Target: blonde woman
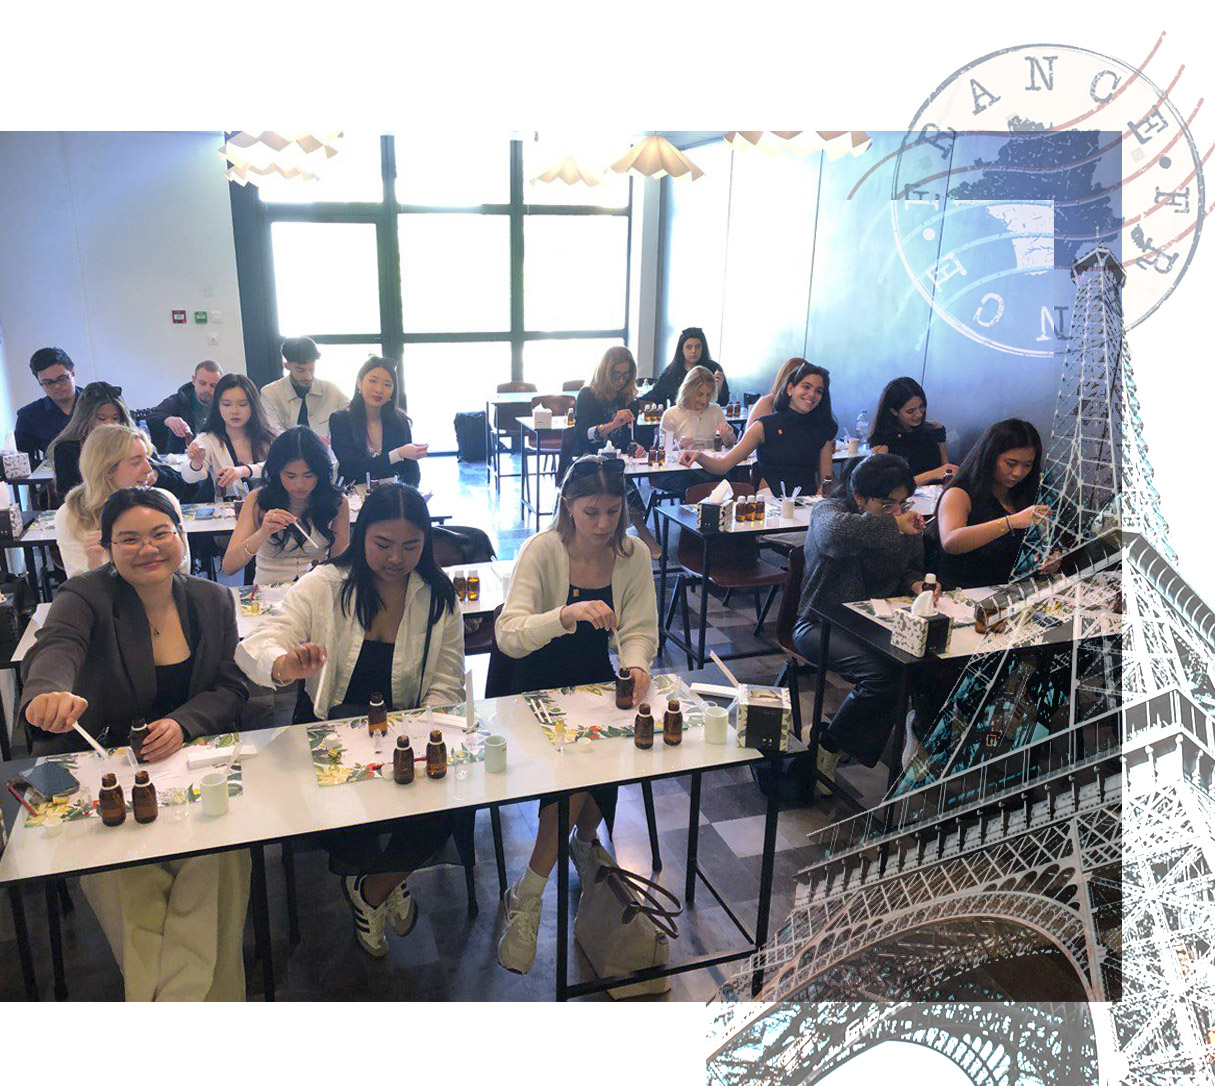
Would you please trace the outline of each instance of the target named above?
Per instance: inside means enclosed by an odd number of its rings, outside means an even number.
[[[80,453],[79,468],[83,481],[70,491],[55,517],[55,534],[67,576],[73,577],[106,564],[110,558],[101,543],[101,510],[110,494],[128,487],[149,485],[157,473],[151,462],[152,449],[145,435],[133,427],[111,424],[96,427],[86,438]],[[183,538],[181,572],[189,574],[191,562],[188,541]],[[167,491],[161,490],[167,496],[181,520],[181,510],[177,498]]]
[[[715,437],[720,437],[727,448],[735,443],[735,434],[721,407],[713,401],[717,387],[714,373],[705,367],[697,366],[689,370],[679,389],[676,406],[667,408],[662,417],[660,430],[673,434],[677,448],[715,449]]]
[[[770,392],[759,398],[750,408],[747,418],[748,427],[759,419],[776,411],[775,400],[788,381],[791,374],[801,365],[806,363],[806,359],[799,357],[791,357],[783,364],[777,374]]]

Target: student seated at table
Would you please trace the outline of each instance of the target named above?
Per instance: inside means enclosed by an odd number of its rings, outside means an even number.
[[[82,482],[71,490],[55,514],[55,535],[67,577],[73,577],[109,563],[109,555],[101,542],[101,517],[103,508],[110,495],[128,487],[152,485],[158,474],[152,463],[150,445],[144,433],[128,426],[108,425],[97,427],[85,440],[79,462]],[[181,573],[190,573],[189,541],[183,538]],[[177,497],[164,488],[160,488],[173,507],[180,522],[181,510]]]
[[[257,389],[244,374],[225,374],[217,383],[208,415],[197,438],[187,449],[188,461],[181,474],[187,482],[197,482],[209,477],[214,484],[217,497],[245,497],[249,491],[248,480],[261,478],[263,462],[276,432],[268,424]]]
[[[633,443],[630,428],[635,419],[637,400],[637,366],[631,351],[627,347],[613,346],[606,350],[588,383],[578,392],[575,403],[575,424],[574,455],[598,453],[609,440],[617,449],[628,450]]]
[[[817,663],[823,627],[810,607],[922,592],[924,575],[923,518],[906,505],[916,486],[904,459],[890,454],[872,454],[856,465],[835,495],[814,505],[804,542],[805,570],[794,641],[800,654]],[[841,753],[846,751],[866,766],[876,765],[892,728],[898,689],[898,667],[836,627],[830,633],[828,662],[830,669],[855,684],[820,739],[819,772],[831,780]]]
[[[927,398],[921,385],[911,377],[901,377],[890,381],[881,393],[868,437],[871,452],[888,452],[902,456],[908,463],[918,485],[943,482],[957,470],[948,458],[945,428],[939,423],[926,420]]]
[[[609,656],[609,643],[614,643],[620,668],[629,670],[634,679],[634,705],[646,700],[658,638],[656,600],[649,554],[644,546],[625,534],[625,480],[618,461],[593,456],[576,459],[563,479],[555,524],[526,542],[518,555],[504,606],[496,624],[496,640],[503,653],[517,661],[512,674],[513,689],[518,692],[614,680],[616,670]],[[539,831],[527,869],[505,896],[506,926],[498,947],[498,961],[508,970],[525,975],[534,963],[542,895],[558,855],[556,800],[541,803]],[[617,789],[607,786],[571,796],[568,807],[575,829],[570,842],[571,855],[584,884],[601,820],[612,829]]]
[[[716,438],[720,437],[724,445],[733,446],[736,436],[721,407],[712,401],[717,387],[712,371],[702,366],[697,366],[688,371],[678,392],[676,405],[666,409],[661,419],[660,430],[664,439],[667,433],[671,433],[676,446],[681,449],[714,450]]]
[[[59,434],[67,424],[75,406],[77,391],[74,381],[75,364],[65,350],[53,347],[44,347],[35,351],[29,361],[30,370],[44,394],[41,398],[23,406],[16,413],[14,438],[17,451],[26,453],[33,459],[43,459],[47,447]]]
[[[399,391],[398,364],[392,360],[373,356],[360,367],[356,379],[356,390],[348,406],[329,415],[330,443],[338,462],[340,479],[347,484],[396,476],[402,482],[417,487],[422,476],[417,461],[426,456],[428,444],[413,442],[410,418],[399,407]]]
[[[792,371],[775,402],[775,411],[748,426],[734,448],[719,455],[701,450],[684,450],[679,461],[686,465],[698,464],[716,475],[724,475],[755,451],[761,477],[775,495],[791,495],[796,488],[810,496],[832,481],[832,460],[838,424],[831,411],[828,371],[807,361]]]
[[[333,412],[348,407],[349,399],[336,384],[315,377],[316,366],[321,354],[317,345],[310,337],[291,337],[284,339],[281,349],[285,376],[264,386],[261,391],[267,415],[275,428],[284,431],[297,425],[309,427],[323,439],[328,440],[330,416]]]
[[[114,424],[133,427],[134,423],[122,398],[122,389],[103,381],[89,383],[80,390],[72,416],[65,427],[47,448],[47,457],[53,465],[56,491],[61,497],[81,482],[79,463],[83,443],[96,426]]]
[[[453,706],[464,698],[463,626],[452,583],[435,562],[428,506],[415,487],[393,483],[372,490],[360,511],[345,552],[303,576],[287,594],[278,613],[270,616],[237,648],[236,660],[250,679],[264,686],[281,686],[303,678],[314,720],[346,718],[365,714],[373,693],[381,693],[388,710]],[[439,814],[406,819],[380,847],[381,827],[355,828],[327,834],[331,872],[341,877],[342,889],[351,908],[358,944],[375,958],[386,954],[385,921],[402,937],[415,925],[419,909],[407,886],[407,877],[436,853],[452,830],[450,817]]]
[[[1040,435],[1030,422],[1008,418],[989,427],[963,461],[938,500],[936,529],[939,533],[941,549],[937,573],[944,588],[971,588],[1004,584],[1010,581],[1027,529],[1050,518],[1049,506],[1036,504],[1041,472],[1042,449]]]
[[[108,498],[101,512],[101,543],[112,564],[69,580],[58,593],[24,663],[20,714],[34,730],[36,753],[88,750],[72,727],[74,721],[108,747],[125,745],[132,717],[142,717],[150,724],[142,754],[153,765],[171,756],[187,741],[236,728],[248,689],[234,661],[237,632],[233,595],[219,584],[179,573],[185,539],[177,506],[157,489],[135,487],[117,491]],[[150,864],[82,877],[81,884],[122,969],[127,1000],[243,1000],[245,991],[242,946],[250,870],[248,852],[240,851]],[[124,827],[136,856],[139,827]]]
[[[787,382],[790,375],[799,367],[808,361],[802,357],[791,357],[780,367],[775,378],[770,392],[760,397],[749,409],[747,417],[747,425],[749,426],[761,418],[774,412],[776,399]]]
[[[663,371],[652,388],[647,391],[646,400],[666,405],[673,403],[685,377],[692,368],[699,366],[712,370],[717,387],[716,402],[721,405],[729,403],[729,386],[721,366],[712,359],[703,330],[693,326],[681,331],[672,360]]]
[[[324,442],[308,427],[294,426],[274,439],[263,466],[263,485],[253,491],[244,503],[221,566],[226,574],[238,574],[252,558],[256,558],[254,585],[270,585],[294,582],[316,564],[343,553],[349,541],[349,504],[332,480],[332,466]]]
[[[209,413],[217,384],[223,374],[222,366],[212,360],[203,360],[196,365],[191,381],[186,382],[147,413],[149,431],[158,447],[166,453],[183,453],[195,434],[201,433]]]

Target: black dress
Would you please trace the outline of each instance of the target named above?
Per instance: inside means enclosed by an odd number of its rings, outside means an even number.
[[[193,662],[193,654],[177,664],[155,665],[156,685],[156,692],[148,721],[162,720],[189,699],[189,685]]]
[[[942,586],[947,589],[984,587],[1005,584],[1010,580],[1025,534],[1024,529],[1014,529],[985,545],[964,554],[952,555],[941,549],[937,572]],[[980,524],[1003,518],[1010,514],[992,495],[977,499],[972,498],[972,508],[967,520],[967,526]]]
[[[757,447],[756,454],[762,476],[776,495],[789,495],[800,485],[803,496],[817,493],[819,485],[819,464],[822,447],[828,442],[834,442],[838,423],[828,414],[817,409],[804,414],[787,408],[757,420],[764,428],[764,442]]]
[[[614,681],[615,673],[609,654],[610,631],[596,628],[589,622],[579,620],[573,633],[555,638],[546,645],[515,662],[512,674],[513,693]],[[614,821],[618,790],[616,786],[603,786],[589,789],[610,831]],[[567,605],[594,600],[613,605],[611,584],[605,587],[589,589],[571,586],[567,598]],[[541,800],[540,809],[555,803],[556,799]]]
[[[944,427],[926,423],[912,430],[903,430],[898,428],[875,430],[870,440],[871,446],[885,446],[890,453],[903,457],[908,463],[913,476],[941,467],[940,445],[946,442],[947,436]]]

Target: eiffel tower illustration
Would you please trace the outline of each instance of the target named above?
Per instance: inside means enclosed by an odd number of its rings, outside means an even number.
[[[1013,584],[980,606],[984,619],[994,625],[898,783],[879,807],[810,835],[824,857],[799,873],[794,907],[771,941],[720,991],[710,1037],[709,1078],[720,1086],[808,1084],[883,1040],[900,1039],[937,1049],[978,1083],[1215,1083],[1215,615],[1178,573],[1142,435],[1119,298],[1125,274],[1110,250],[1098,245],[1073,266],[1077,298],[1040,497],[1053,510],[1049,522],[1026,537]],[[1021,1002],[1033,985],[1016,959],[1046,952],[1066,963],[1088,1003]],[[1041,564],[1062,554],[1059,572],[1047,574]],[[996,979],[1014,977],[1019,992]]]

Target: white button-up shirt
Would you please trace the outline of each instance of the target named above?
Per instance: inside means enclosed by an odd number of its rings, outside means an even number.
[[[307,391],[308,426],[322,438],[329,439],[329,419],[332,413],[348,406],[350,400],[334,383],[315,378]],[[282,431],[297,425],[301,402],[288,375],[278,380],[270,383],[261,389],[262,402],[272,427]]]

